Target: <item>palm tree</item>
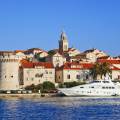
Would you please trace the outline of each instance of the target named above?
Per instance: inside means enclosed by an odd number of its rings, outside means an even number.
[[[101,75],[101,79],[103,75],[105,77],[108,73],[108,75],[112,73],[111,69],[110,68],[110,64],[105,62],[101,64],[101,73],[100,71]]]
[[[100,73],[100,65],[101,64],[98,63],[94,64],[94,65],[90,70],[90,75],[94,76],[93,77],[93,79],[97,79],[97,77]]]
[[[111,74],[110,64],[109,64],[105,62],[103,63],[95,63],[95,65],[90,69],[90,73],[93,77],[93,79],[97,79],[99,74],[100,78],[101,76],[101,80],[104,75],[105,78],[106,74]]]

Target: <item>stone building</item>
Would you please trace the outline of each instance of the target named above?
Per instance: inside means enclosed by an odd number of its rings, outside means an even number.
[[[19,79],[19,61],[21,58],[21,56],[19,60],[19,56],[16,56],[15,52],[11,51],[1,51],[0,54],[0,90],[18,90],[20,88],[19,83],[20,82]]]
[[[26,60],[22,60],[21,62],[20,73],[21,73],[20,78],[22,82],[23,87],[33,84],[35,85],[43,83],[45,81],[49,81],[53,83],[55,83],[55,70],[52,63],[44,62],[30,62]]]
[[[75,81],[79,82],[90,79],[89,70],[93,65],[94,64],[86,63],[65,63],[64,65],[57,69],[56,70],[56,81],[57,83],[66,82],[71,82]]]
[[[46,61],[48,62],[52,62],[54,66],[55,67],[59,67],[63,65],[66,61],[66,58],[64,56],[57,52],[58,53],[51,54],[53,55],[48,55],[50,56],[46,57]]]

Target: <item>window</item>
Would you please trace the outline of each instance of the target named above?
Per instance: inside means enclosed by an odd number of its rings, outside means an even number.
[[[43,77],[43,73],[41,74],[37,73],[36,75],[35,73],[35,77]]]
[[[48,71],[46,69],[45,73],[48,74]]]
[[[70,79],[70,75],[67,75],[67,79]]]
[[[86,79],[90,78],[88,77],[90,76],[86,75]]]
[[[81,86],[80,88],[85,88]]]
[[[101,83],[101,81],[92,81],[95,83]]]
[[[52,74],[52,71],[50,71],[49,74]]]
[[[10,77],[13,78],[13,75]]]
[[[109,83],[109,81],[101,81],[104,83]]]
[[[80,75],[76,75],[76,79],[80,79]]]

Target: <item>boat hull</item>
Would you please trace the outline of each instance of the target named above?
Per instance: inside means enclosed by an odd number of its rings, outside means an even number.
[[[83,92],[83,91],[72,90],[68,89],[62,89],[58,90],[61,91],[58,93],[66,96],[77,97],[77,96],[80,97],[85,97],[83,96],[92,97],[103,97],[107,96],[105,97],[109,96],[107,97],[112,96],[120,96],[120,91],[106,91],[108,92],[104,91],[101,91],[97,90],[96,92],[92,91],[91,92],[87,92],[87,90]]]

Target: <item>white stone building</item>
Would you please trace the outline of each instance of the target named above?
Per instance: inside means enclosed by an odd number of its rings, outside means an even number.
[[[80,53],[80,51],[75,48],[71,47],[73,48],[69,48],[67,54],[70,56],[68,57],[79,55]]]
[[[85,63],[80,64],[78,63],[65,63],[63,66],[57,69],[56,70],[56,82],[60,83],[63,82],[71,82],[75,81],[79,82],[90,79],[89,73],[89,69],[93,66],[93,64]]]
[[[39,48],[32,48],[27,50],[23,53],[27,54],[31,54],[35,55],[41,52],[47,52]]]
[[[110,68],[112,69],[112,79],[115,80],[120,80],[120,68],[114,67]]]
[[[26,60],[22,60],[21,63],[21,74],[20,76],[22,77],[20,77],[23,82],[22,81],[23,87],[33,84],[35,85],[43,83],[45,81],[49,81],[53,83],[55,83],[55,70],[52,63],[44,62],[46,63],[42,62],[38,62],[34,63],[33,62],[29,62]]]
[[[101,51],[97,49],[91,49],[87,50],[80,54],[83,60],[84,59],[85,59],[90,62],[94,62],[93,63],[97,61],[98,58],[108,56],[107,54],[102,51]]]
[[[0,90],[18,90],[20,88],[19,83],[20,82],[19,79],[19,63],[20,57],[18,56],[16,56],[15,52],[9,51],[1,51],[0,54]]]
[[[66,61],[66,58],[64,56],[57,52],[58,53],[52,54],[54,55],[49,55],[46,59],[47,62],[52,62],[54,66],[55,67],[59,67],[63,65]]]
[[[38,53],[39,58],[44,58],[48,56],[48,53],[45,51]]]

